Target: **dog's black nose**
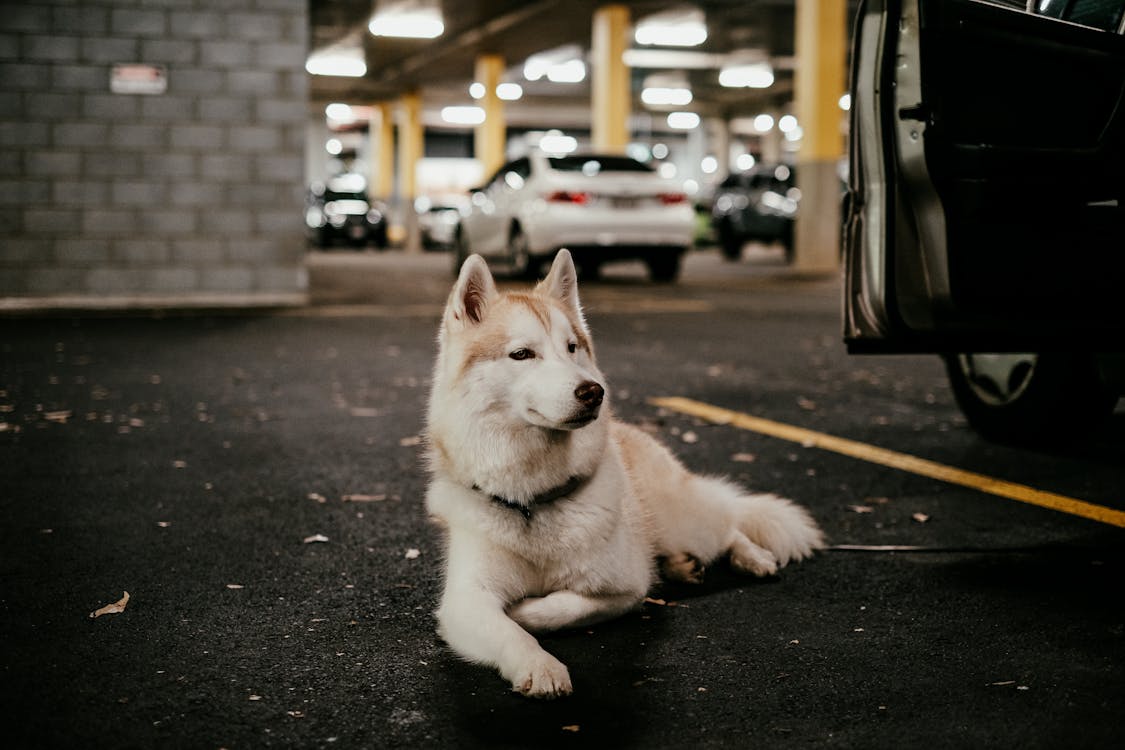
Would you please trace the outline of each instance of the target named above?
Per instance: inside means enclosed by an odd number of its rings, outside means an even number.
[[[600,405],[604,396],[604,390],[601,385],[593,381],[583,381],[575,390],[575,397],[579,401],[588,409],[593,409]]]

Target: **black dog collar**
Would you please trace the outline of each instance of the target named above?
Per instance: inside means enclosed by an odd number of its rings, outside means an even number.
[[[488,495],[491,501],[501,506],[519,512],[529,522],[532,518],[534,510],[537,506],[545,505],[573,494],[587,481],[588,477],[574,476],[561,485],[536,495],[527,503],[522,503],[497,495]],[[484,492],[474,483],[473,490],[479,492]]]

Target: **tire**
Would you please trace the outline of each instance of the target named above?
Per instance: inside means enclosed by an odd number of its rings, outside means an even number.
[[[658,283],[670,283],[675,281],[679,274],[681,266],[682,251],[675,251],[656,254],[646,259],[646,263],[651,280]]]
[[[527,236],[518,225],[514,225],[511,230],[508,242],[508,256],[510,273],[515,278],[524,279],[533,278],[536,270],[530,252]]]
[[[962,353],[944,355],[947,372],[956,401],[973,429],[987,439],[1008,444],[1043,445],[1071,443],[1094,431],[1113,409],[1117,399],[1101,382],[1092,355],[1064,353],[1020,354],[1001,354]]]
[[[459,277],[460,271],[462,266],[471,253],[468,242],[461,227],[457,227],[452,247],[452,271],[454,278]]]
[[[789,221],[786,225],[781,237],[781,241],[783,245],[786,264],[792,264],[794,259],[795,247],[795,221]]]
[[[729,221],[724,221],[719,228],[719,237],[720,247],[723,257],[729,261],[737,261],[741,260],[742,250],[744,244],[743,240],[733,229]]]

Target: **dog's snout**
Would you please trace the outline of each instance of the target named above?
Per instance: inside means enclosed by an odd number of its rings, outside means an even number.
[[[575,397],[580,402],[588,409],[592,409],[600,405],[604,397],[604,390],[601,385],[593,381],[583,381],[575,390]]]

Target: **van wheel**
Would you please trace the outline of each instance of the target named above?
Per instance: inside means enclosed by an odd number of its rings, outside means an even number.
[[[1093,357],[1089,355],[1060,353],[989,354],[981,353],[944,354],[947,372],[956,401],[972,427],[985,438],[1005,443],[1020,444],[1054,444],[1070,442],[1094,430],[1113,409],[1118,397],[1106,390],[1099,377]]]

